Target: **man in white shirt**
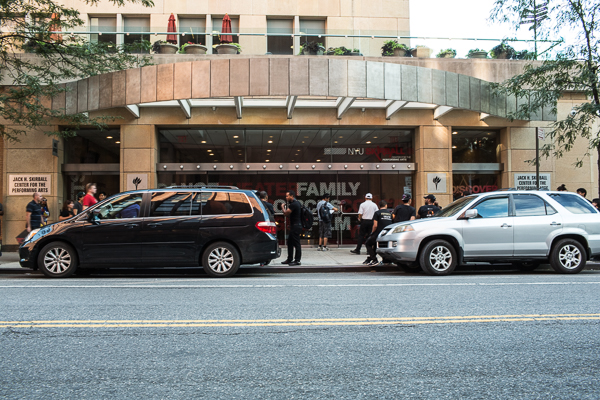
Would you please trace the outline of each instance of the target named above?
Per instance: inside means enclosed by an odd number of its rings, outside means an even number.
[[[371,232],[373,227],[373,219],[374,213],[379,210],[377,206],[372,200],[374,196],[370,193],[365,194],[365,202],[361,203],[358,213],[358,220],[360,221],[360,225],[359,234],[357,238],[357,247],[349,252],[359,255],[362,245]]]

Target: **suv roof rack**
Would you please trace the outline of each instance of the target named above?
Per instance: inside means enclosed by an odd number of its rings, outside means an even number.
[[[202,183],[196,183],[198,184],[190,185],[181,185],[169,186],[164,189],[171,189],[202,188],[212,188],[239,189],[238,187],[234,186],[213,185],[209,185]]]

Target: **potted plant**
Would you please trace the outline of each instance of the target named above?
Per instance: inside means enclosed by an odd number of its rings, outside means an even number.
[[[341,47],[331,47],[328,49],[327,50],[326,54],[329,55],[350,55],[352,51],[343,46],[339,46]]]
[[[359,49],[355,48],[354,48],[350,54],[352,56],[360,56],[363,54],[361,54]]]
[[[524,50],[520,51],[515,51],[514,59],[519,60],[534,60],[535,58],[535,54],[534,52],[530,52],[527,50]]]
[[[456,50],[452,49],[449,48],[449,49],[442,50],[438,53],[436,57],[439,58],[455,58],[457,53]]]
[[[308,42],[303,43],[301,47],[302,54],[307,55],[323,55],[325,51],[325,49],[322,43],[318,43],[313,41]]]
[[[180,54],[206,54],[207,48],[207,47],[200,44],[196,44],[191,42],[189,42],[182,45],[179,51]]]
[[[413,57],[424,58],[429,58],[432,50],[426,46],[422,45],[417,45],[415,48],[410,50]]]
[[[473,59],[477,58],[479,59],[483,59],[487,58],[488,52],[484,50],[480,49],[472,49],[471,51],[470,49],[467,55],[467,58]]]
[[[218,55],[219,54],[239,54],[241,51],[241,46],[237,43],[225,43],[221,44],[213,45],[213,49],[215,49]]]
[[[155,54],[176,54],[178,50],[178,49],[177,45],[171,44],[165,41],[160,41],[160,40],[153,43],[152,49]]]
[[[514,48],[504,42],[503,42],[491,49],[490,56],[495,59],[511,59],[515,58],[516,52]]]
[[[410,50],[406,44],[400,43],[396,40],[389,40],[384,42],[384,44],[381,49],[382,49],[382,56],[396,56],[407,57],[405,56],[411,57]]]

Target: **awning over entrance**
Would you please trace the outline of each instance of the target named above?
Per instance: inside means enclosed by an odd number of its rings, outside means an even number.
[[[139,109],[145,107],[179,107],[189,119],[192,107],[235,107],[238,118],[243,118],[243,109],[247,107],[286,108],[288,117],[293,118],[294,108],[336,108],[338,120],[351,108],[385,108],[387,120],[399,110],[408,108],[431,109],[436,120],[454,109],[468,110],[480,113],[481,120],[493,116],[502,118],[528,100],[492,93],[491,83],[477,78],[446,71],[388,62],[352,60],[345,57],[309,56],[263,56],[247,58],[238,57],[225,59],[219,58],[157,65],[106,74],[68,83],[69,91],[53,98],[52,109],[65,109],[67,114],[100,110],[117,107],[126,107],[134,116],[139,117]],[[555,121],[556,117],[549,107],[531,115],[531,121]]]

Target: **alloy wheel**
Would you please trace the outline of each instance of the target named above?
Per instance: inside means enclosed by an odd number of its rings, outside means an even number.
[[[451,266],[452,262],[452,256],[451,252],[447,247],[443,246],[436,246],[431,250],[429,258],[432,268],[438,271],[445,271]]]
[[[72,260],[70,253],[66,250],[62,248],[57,247],[51,249],[45,254],[44,259],[44,265],[46,269],[50,272],[54,273],[59,274],[64,272],[71,266]]]
[[[580,251],[576,246],[572,245],[566,245],[561,248],[559,254],[559,260],[562,266],[566,269],[571,270],[577,268],[581,263],[582,259],[582,255]]]
[[[222,247],[218,247],[211,251],[208,257],[208,264],[210,269],[218,273],[224,273],[228,271],[233,267],[234,263],[234,256],[230,250],[226,248]]]

